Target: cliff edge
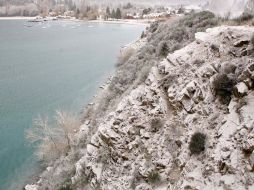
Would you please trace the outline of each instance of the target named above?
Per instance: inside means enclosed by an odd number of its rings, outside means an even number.
[[[196,32],[194,41],[186,46],[167,55],[167,57],[151,68],[147,79],[136,87],[117,104],[116,108],[105,116],[86,146],[81,148],[83,156],[75,163],[75,167],[69,180],[61,189],[82,189],[127,190],[131,189],[140,190],[171,190],[175,189],[192,190],[244,189],[249,190],[254,189],[254,61],[254,27],[246,26],[220,26],[214,28],[210,28],[203,32]],[[49,173],[56,173],[63,175],[66,168],[61,170],[50,166],[35,185],[26,185],[26,189],[46,189],[50,186]],[[86,136],[88,129],[92,127],[88,121],[81,127],[76,137],[77,143]]]

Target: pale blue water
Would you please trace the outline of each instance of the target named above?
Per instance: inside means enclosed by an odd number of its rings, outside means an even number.
[[[91,99],[93,94],[97,91],[99,86],[111,72],[113,72],[116,59],[120,46],[136,39],[144,28],[144,26],[131,25],[90,23],[82,22],[53,21],[46,24],[42,24],[31,27],[25,27],[26,21],[12,20],[10,21],[0,21],[0,190],[16,190],[21,189],[24,182],[36,169],[38,165],[33,155],[33,151],[24,138],[24,130],[31,126],[33,118],[39,114],[50,115],[55,109],[61,109],[78,113],[85,104]]]

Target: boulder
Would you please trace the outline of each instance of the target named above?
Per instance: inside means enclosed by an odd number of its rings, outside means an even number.
[[[237,84],[234,89],[234,95],[239,98],[243,97],[243,96],[247,95],[248,91],[248,87],[247,86],[244,82],[241,82]]]

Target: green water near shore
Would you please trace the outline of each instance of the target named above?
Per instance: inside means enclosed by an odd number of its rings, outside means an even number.
[[[21,189],[25,180],[38,169],[38,164],[33,154],[33,148],[28,144],[24,138],[24,130],[31,127],[33,118],[39,114],[46,115],[50,115],[57,109],[67,110],[78,114],[82,108],[92,97],[109,74],[113,72],[117,55],[121,46],[135,40],[141,33],[144,28],[142,25],[133,25],[111,24],[59,21],[49,22],[42,24],[37,24],[30,27],[26,27],[27,23],[23,20],[2,20],[0,23],[0,190],[16,190]]]

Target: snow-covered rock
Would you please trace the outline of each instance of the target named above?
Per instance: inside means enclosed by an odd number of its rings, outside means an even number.
[[[251,89],[246,85],[246,81],[251,80],[251,74],[244,73],[244,68],[252,67],[253,58],[247,57],[242,57],[241,52],[250,45],[250,39],[254,31],[254,28],[241,26],[237,27],[223,26],[209,29],[204,33],[197,33],[195,42],[171,54],[156,67],[152,69],[145,85],[140,85],[122,100],[114,113],[105,118],[105,122],[101,124],[96,135],[96,143],[102,149],[108,149],[108,154],[99,173],[94,171],[94,179],[104,189],[130,189],[134,177],[139,179],[135,180],[135,189],[155,189],[159,185],[149,183],[148,175],[153,171],[157,171],[161,181],[169,183],[166,187],[181,189],[236,189],[243,189],[254,183],[254,174],[245,167],[253,167],[253,155],[247,160],[244,152],[252,151],[253,139],[253,115],[250,107],[253,103]],[[226,112],[216,100],[211,88],[211,80],[219,71],[231,75],[236,73],[239,82],[235,87],[241,96],[233,98],[228,106],[229,112]],[[188,145],[189,138],[196,131],[201,131],[209,137],[207,144],[206,153],[196,157],[189,154]],[[96,158],[102,153],[94,154],[89,153],[81,159],[87,158],[85,165],[95,165],[102,162]],[[150,121],[154,116],[166,122],[156,131],[152,130]],[[168,85],[164,83],[164,77],[172,78]],[[246,98],[246,103],[239,103],[238,98]],[[202,63],[198,65],[193,64],[198,59],[202,59]],[[235,56],[230,56],[233,51]],[[216,48],[212,48],[213,44]]]
[[[25,188],[25,190],[38,190],[38,187],[40,186],[36,185],[26,185]]]
[[[253,82],[254,60],[250,40],[254,32],[254,27],[240,26],[223,26],[209,29],[205,32],[196,34],[196,40],[187,46],[170,54],[161,62],[152,68],[145,83],[139,85],[121,100],[116,109],[106,116],[86,147],[82,157],[75,165],[75,173],[70,180],[75,184],[85,178],[89,180],[85,189],[95,189],[99,187],[104,190],[128,190],[177,189],[181,190],[192,189],[208,190],[239,189],[252,189],[254,182],[253,168],[254,164],[254,101]],[[234,87],[237,93],[232,93],[228,106],[219,102],[213,88],[213,82],[218,73],[226,74],[235,81]],[[198,155],[191,155],[189,148],[190,139],[195,132],[202,132],[207,136],[205,151]],[[81,127],[79,134],[86,134],[87,123]]]

